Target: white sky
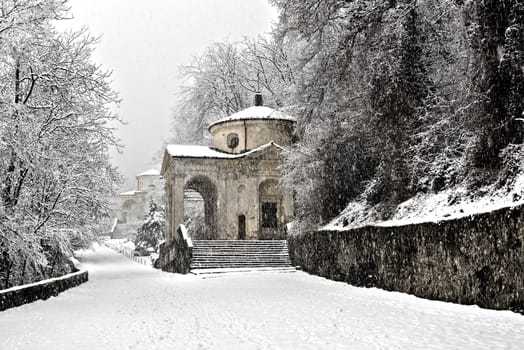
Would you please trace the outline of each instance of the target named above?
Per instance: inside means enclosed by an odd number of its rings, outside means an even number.
[[[113,72],[112,85],[123,100],[117,111],[129,124],[119,127],[117,134],[125,147],[122,154],[114,154],[113,160],[127,179],[125,189],[135,186],[135,175],[152,167],[159,168],[159,164],[151,160],[169,134],[171,109],[175,102],[175,94],[181,83],[177,78],[177,67],[190,63],[192,57],[200,55],[208,45],[214,42],[241,40],[245,36],[253,37],[269,32],[273,21],[277,20],[277,12],[264,0],[70,0],[71,12],[74,18],[65,25],[76,29],[87,24],[92,34],[103,36],[94,54],[94,60]]]

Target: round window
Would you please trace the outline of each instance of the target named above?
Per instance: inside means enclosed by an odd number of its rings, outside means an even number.
[[[236,133],[232,133],[227,136],[227,143],[228,147],[233,149],[237,147],[239,143],[239,138],[237,134]]]

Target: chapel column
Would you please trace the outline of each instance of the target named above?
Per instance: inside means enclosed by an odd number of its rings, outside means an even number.
[[[168,243],[169,242],[172,236],[172,222],[171,218],[172,204],[172,185],[170,177],[167,177],[164,183],[164,188],[166,197],[165,198],[165,213],[166,217],[165,238]]]
[[[172,239],[174,239],[176,231],[180,225],[184,223],[184,184],[185,176],[180,174],[175,174],[173,183],[172,184],[172,191],[173,195],[172,202],[172,209],[171,216],[173,220],[171,228],[171,235]]]

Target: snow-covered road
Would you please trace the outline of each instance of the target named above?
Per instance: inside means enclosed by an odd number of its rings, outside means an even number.
[[[95,251],[84,252],[82,262],[90,271],[89,282],[51,299],[0,312],[0,349],[273,349],[524,349],[524,317],[510,312],[485,310],[472,306],[463,306],[426,300],[403,294],[372,289],[358,288],[302,273],[248,273],[205,279],[196,276],[164,273],[131,261],[102,246]]]

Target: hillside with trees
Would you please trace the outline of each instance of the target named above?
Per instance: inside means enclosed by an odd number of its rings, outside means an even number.
[[[350,227],[387,219],[421,215],[428,205],[453,206],[479,201],[493,202],[495,197],[512,202],[521,201],[523,180],[524,36],[524,3],[520,0],[484,1],[442,0],[394,0],[374,1],[352,0],[272,0],[281,15],[269,36],[232,43],[216,43],[180,71],[186,83],[176,102],[173,115],[174,141],[178,143],[200,143],[206,141],[205,127],[208,123],[251,105],[253,93],[259,89],[265,97],[265,104],[298,117],[295,146],[287,152],[283,169],[285,182],[295,193],[297,227],[300,232],[331,222],[340,227]]]
[[[66,259],[74,249],[91,246],[100,221],[108,212],[108,201],[120,177],[109,161],[108,148],[118,145],[112,129],[120,119],[109,110],[110,106],[118,101],[118,96],[109,86],[109,74],[90,60],[96,40],[85,30],[74,32],[59,32],[53,27],[56,22],[65,19],[67,11],[66,0],[12,0],[1,2],[0,9],[0,289],[62,274],[69,269]]]

